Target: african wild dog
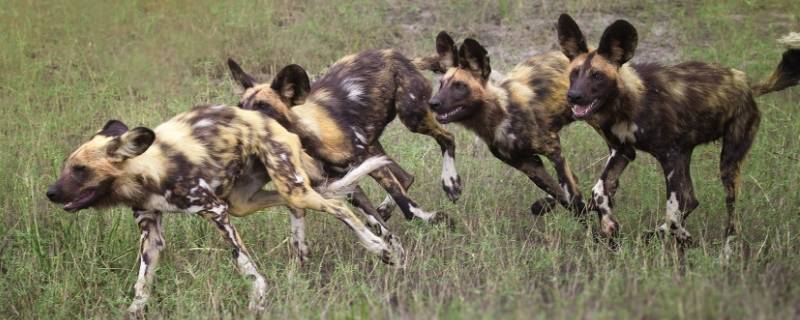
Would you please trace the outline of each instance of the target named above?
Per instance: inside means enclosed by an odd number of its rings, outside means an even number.
[[[452,201],[457,201],[462,188],[454,163],[455,147],[453,135],[441,127],[425,104],[432,91],[428,80],[419,72],[418,65],[424,62],[413,62],[394,50],[372,50],[345,57],[333,64],[327,72],[311,85],[305,70],[296,65],[289,65],[279,72],[270,84],[260,84],[234,61],[229,58],[228,63],[232,76],[244,89],[239,106],[246,109],[262,110],[279,120],[291,131],[299,135],[306,150],[316,158],[325,162],[327,171],[332,174],[339,168],[359,163],[370,156],[386,156],[379,139],[386,126],[397,116],[410,131],[432,136],[439,145],[443,154],[442,183],[444,190]],[[374,171],[371,175],[390,195],[376,211],[363,193],[357,189],[352,198],[353,203],[367,214],[369,222],[379,215],[388,220],[396,202],[407,219],[418,218],[425,220],[440,219],[442,214],[425,212],[406,194],[415,178],[393,161],[389,166]],[[424,61],[429,69],[435,61]]]
[[[251,309],[259,310],[263,301],[266,285],[235,229],[229,222],[229,215],[244,216],[263,208],[278,205],[288,205],[292,214],[292,243],[301,256],[307,251],[304,239],[304,208],[330,213],[350,227],[369,251],[379,254],[384,262],[401,266],[403,252],[398,240],[386,232],[382,239],[376,236],[339,200],[326,198],[343,191],[360,177],[387,163],[386,159],[375,158],[369,159],[336,182],[313,189],[323,178],[317,163],[302,151],[299,138],[262,113],[224,106],[200,106],[175,117],[152,130],[141,127],[130,130],[121,122],[112,120],[68,157],[58,180],[46,192],[51,201],[64,204],[63,210],[72,212],[91,207],[99,208],[117,205],[130,206],[141,232],[139,276],[135,286],[135,298],[129,309],[130,313],[141,314],[149,295],[149,283],[164,243],[161,226],[161,212],[183,212],[197,214],[213,222],[225,238],[234,248],[234,257],[242,274],[252,277],[253,289],[250,304]],[[277,192],[260,189],[271,179],[275,182]]]
[[[447,69],[441,79],[440,89],[429,102],[431,109],[437,113],[436,119],[442,123],[457,122],[476,133],[488,146],[493,155],[502,161],[526,174],[536,185],[547,193],[548,197],[534,203],[531,207],[532,212],[537,215],[551,210],[557,201],[574,212],[582,221],[586,209],[575,179],[561,151],[559,136],[560,129],[574,121],[565,99],[568,82],[564,75],[569,61],[558,52],[547,53],[535,56],[519,64],[497,85],[490,79],[491,69],[487,51],[474,39],[466,38],[457,50],[453,39],[444,31],[436,37],[436,49]],[[558,177],[558,182],[547,172],[539,155],[543,155],[553,163]]]
[[[726,193],[727,219],[725,252],[730,252],[730,243],[737,232],[734,220],[734,210],[741,164],[751,146],[758,127],[760,116],[754,97],[796,85],[800,79],[800,39],[788,39],[784,42],[789,46],[776,70],[768,80],[752,85],[745,74],[739,70],[698,62],[688,62],[671,66],[664,66],[654,63],[640,63],[626,64],[634,55],[638,38],[636,30],[631,24],[623,20],[616,21],[605,30],[596,50],[590,50],[578,26],[570,16],[563,14],[558,20],[558,38],[564,54],[571,60],[569,69],[570,87],[566,98],[571,105],[575,117],[583,119],[603,136],[611,153],[602,175],[593,189],[591,205],[605,218],[611,217],[612,199],[618,185],[618,178],[629,162],[635,159],[637,149],[652,154],[660,162],[667,185],[666,222],[655,230],[660,234],[669,231],[682,243],[691,239],[682,222],[699,204],[694,194],[690,173],[691,153],[696,146],[722,138],[720,174]]]

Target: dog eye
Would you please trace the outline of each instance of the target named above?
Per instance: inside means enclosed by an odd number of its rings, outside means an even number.
[[[577,77],[579,72],[578,73],[578,69],[573,69],[570,74],[570,79],[573,80]]]
[[[591,74],[592,79],[596,80],[600,80],[603,79],[604,75],[600,72],[596,71],[593,71]]]
[[[457,81],[453,83],[453,87],[458,90],[462,90],[466,89],[466,85],[465,83],[460,81]]]
[[[76,173],[82,173],[86,171],[86,166],[82,165],[73,165],[72,167],[72,171]]]

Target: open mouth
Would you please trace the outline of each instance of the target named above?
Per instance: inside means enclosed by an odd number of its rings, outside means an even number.
[[[92,204],[97,196],[97,188],[91,188],[85,190],[80,193],[76,199],[64,205],[63,209],[68,212],[74,212],[86,208]]]
[[[599,104],[599,99],[594,99],[590,104],[586,105],[580,105],[576,104],[572,106],[572,110],[573,114],[576,118],[584,118],[591,114],[596,108]]]
[[[454,108],[450,111],[443,113],[437,113],[436,118],[438,122],[445,124],[453,121],[457,119],[464,113],[465,109],[463,106],[459,106]]]

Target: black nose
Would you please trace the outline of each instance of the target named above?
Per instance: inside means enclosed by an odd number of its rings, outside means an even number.
[[[429,102],[430,107],[433,111],[437,111],[438,109],[441,105],[441,101],[440,101],[437,99],[431,99]]]
[[[569,103],[580,103],[583,99],[583,95],[579,92],[573,91],[569,91],[567,94],[567,99]]]
[[[51,201],[56,201],[57,199],[57,192],[56,192],[54,187],[49,187],[46,193],[47,198]]]

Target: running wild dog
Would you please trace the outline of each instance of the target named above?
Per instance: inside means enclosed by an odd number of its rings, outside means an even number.
[[[444,190],[452,201],[457,201],[463,188],[455,167],[455,147],[453,135],[440,126],[425,104],[432,92],[428,81],[419,71],[420,65],[434,69],[435,59],[413,62],[394,50],[371,50],[342,58],[311,85],[305,70],[296,65],[290,65],[281,70],[271,83],[260,84],[230,58],[228,62],[232,76],[244,89],[239,106],[245,109],[260,110],[278,119],[291,131],[300,136],[304,148],[315,158],[324,161],[328,172],[333,175],[342,168],[358,163],[369,157],[386,155],[379,139],[387,125],[397,116],[410,131],[434,137],[441,149],[443,161],[441,181]],[[368,221],[374,221],[379,215],[388,220],[396,203],[407,219],[439,220],[443,214],[423,210],[408,196],[407,191],[415,178],[393,161],[388,165],[369,174],[390,194],[377,211],[358,188],[350,201],[367,214]]]
[[[234,227],[229,222],[229,215],[244,216],[269,206],[285,205],[291,208],[292,243],[301,254],[307,250],[304,240],[304,209],[323,211],[333,215],[349,226],[369,251],[380,255],[385,263],[401,266],[403,252],[397,239],[385,232],[382,239],[372,233],[341,201],[329,198],[347,190],[348,186],[371,171],[387,163],[386,159],[374,158],[368,159],[340,180],[327,185],[318,185],[324,178],[313,159],[302,152],[300,139],[263,113],[224,106],[198,106],[167,121],[153,130],[141,127],[129,130],[122,122],[111,120],[87,142],[82,145],[68,157],[57,181],[47,190],[47,197],[54,202],[64,204],[63,210],[72,212],[91,207],[100,208],[118,205],[129,206],[141,232],[140,247],[140,268],[135,288],[135,297],[129,309],[132,314],[142,314],[150,292],[149,287],[160,252],[165,246],[161,224],[163,212],[180,212],[196,214],[212,222],[234,249],[234,257],[242,274],[252,278],[253,284],[250,308],[257,311],[262,308],[266,284]],[[260,189],[270,180],[275,182],[277,192]]]
[[[601,176],[593,189],[591,205],[606,219],[610,219],[613,197],[618,185],[618,178],[627,165],[636,158],[636,149],[652,154],[661,165],[666,182],[666,222],[655,229],[657,234],[672,233],[680,243],[691,241],[690,233],[684,228],[683,222],[699,204],[695,197],[690,172],[690,162],[693,149],[698,145],[722,139],[720,177],[726,193],[727,221],[725,232],[726,242],[724,253],[727,259],[731,250],[730,243],[738,232],[734,211],[741,165],[755,137],[761,115],[753,98],[796,85],[800,79],[800,36],[787,37],[782,41],[789,47],[774,73],[765,81],[752,84],[743,71],[699,62],[687,62],[667,67],[656,63],[638,63],[626,64],[634,55],[638,38],[636,30],[631,24],[623,20],[614,21],[604,32],[597,49],[590,51],[579,27],[571,17],[565,14],[560,16],[558,23],[558,38],[563,52],[570,60],[569,71],[570,87],[566,98],[575,117],[584,120],[603,136],[610,150],[610,156]]]
[[[565,74],[569,62],[559,51],[535,56],[517,65],[503,80],[496,84],[490,79],[491,68],[486,49],[475,40],[468,38],[456,49],[453,39],[445,32],[441,32],[436,39],[437,52],[446,69],[441,79],[439,91],[429,101],[430,108],[437,113],[436,119],[441,123],[459,123],[477,134],[487,145],[494,156],[525,174],[540,188],[550,196],[533,204],[530,208],[534,214],[542,214],[552,209],[556,201],[573,211],[575,215],[583,219],[586,208],[575,179],[562,153],[558,132],[564,127],[574,121],[572,114],[565,100],[568,83]],[[546,171],[540,155],[544,156],[553,163],[558,177],[558,182]]]

